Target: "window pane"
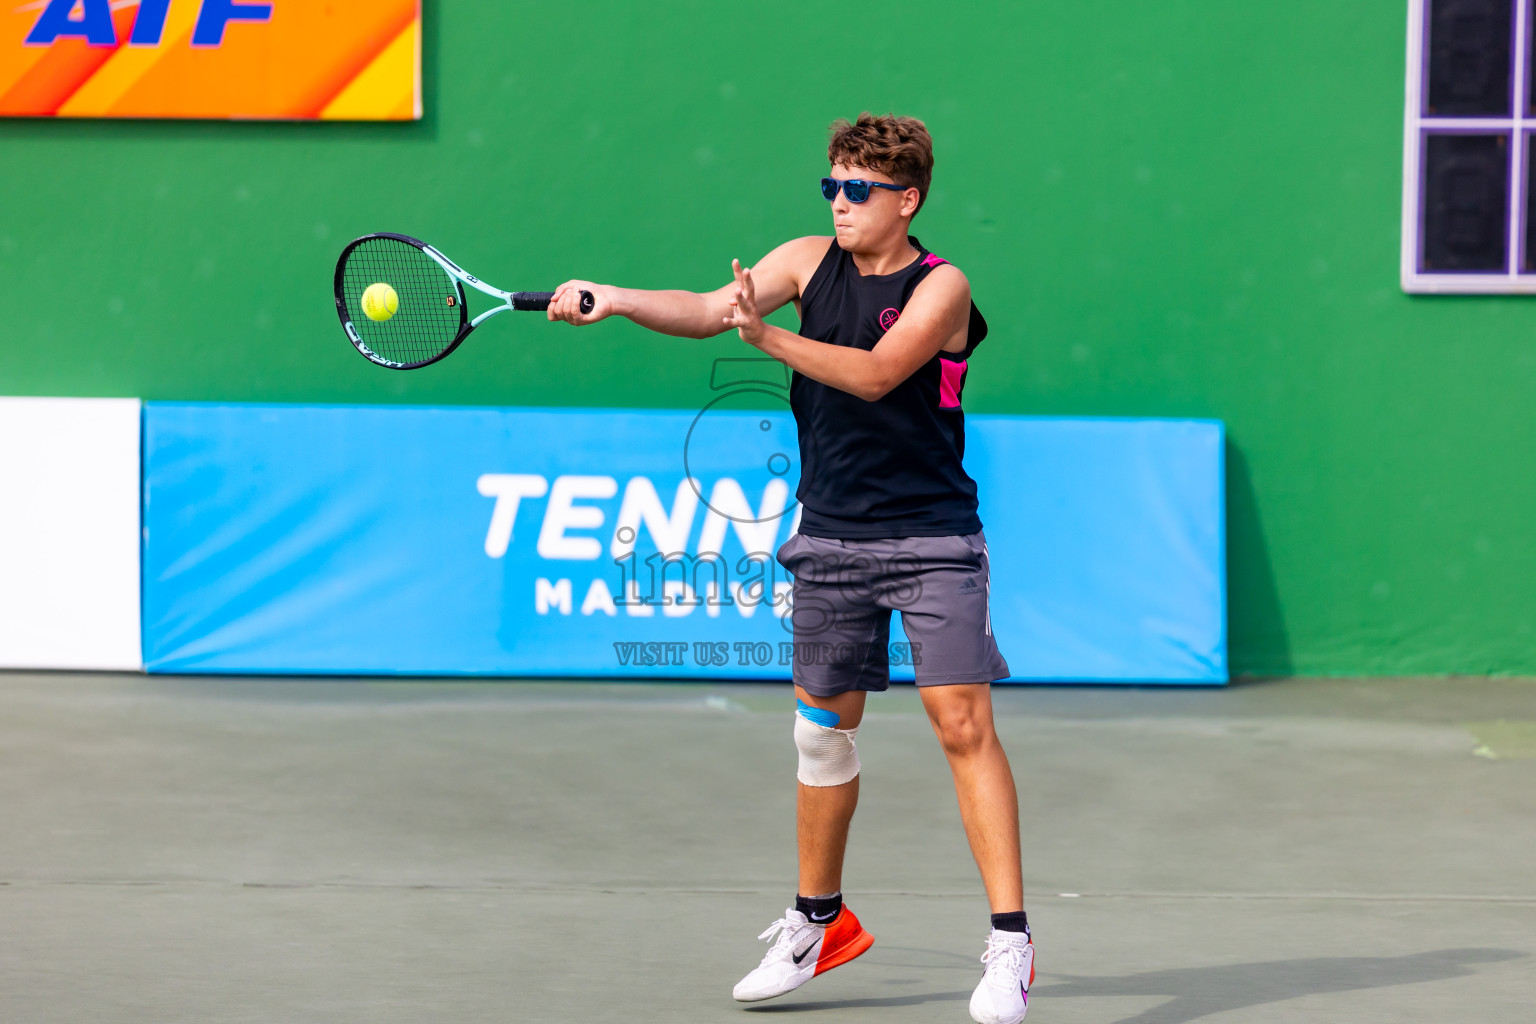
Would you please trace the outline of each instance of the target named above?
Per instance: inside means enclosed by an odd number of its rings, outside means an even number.
[[[1527,179],[1525,193],[1525,222],[1523,226],[1524,240],[1523,272],[1536,272],[1536,234],[1533,234],[1533,223],[1536,219],[1529,216],[1531,189],[1536,186],[1536,166],[1531,163],[1532,156],[1536,154],[1533,150],[1533,141],[1536,137],[1526,133],[1523,137],[1523,143],[1526,147],[1526,173]]]
[[[1513,3],[1509,0],[1429,0],[1425,113],[1432,116],[1466,115],[1511,116],[1511,42],[1513,34]]]
[[[1423,237],[1422,261],[1424,271],[1502,271],[1507,270],[1508,136],[1504,134],[1481,135],[1434,133],[1426,135],[1424,148]]]
[[[1528,105],[1526,115],[1530,116],[1536,113],[1536,66],[1532,65],[1531,60],[1536,53],[1533,49],[1533,41],[1536,41],[1536,33],[1533,33],[1531,22],[1532,14],[1536,12],[1527,11],[1526,37],[1524,43],[1526,51],[1526,72],[1527,96]]]

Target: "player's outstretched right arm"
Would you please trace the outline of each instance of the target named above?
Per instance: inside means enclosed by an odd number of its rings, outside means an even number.
[[[735,281],[707,294],[677,290],[650,290],[628,289],[575,279],[558,286],[548,310],[548,319],[565,321],[574,325],[589,325],[613,315],[624,316],[643,327],[670,336],[702,339],[716,336],[730,329],[725,320],[733,313],[732,301],[736,288]],[[828,238],[809,237],[788,241],[762,258],[752,269],[762,316],[798,298],[830,243]],[[580,312],[580,291],[591,291],[595,305],[590,313]]]
[[[699,293],[677,290],[647,290],[629,289],[574,279],[561,285],[555,292],[547,313],[550,321],[562,320],[577,326],[592,324],[613,315],[623,316],[648,329],[675,337],[706,338],[724,332],[723,319],[729,309],[725,299],[713,293]],[[584,289],[595,297],[591,313],[581,313],[580,294]]]

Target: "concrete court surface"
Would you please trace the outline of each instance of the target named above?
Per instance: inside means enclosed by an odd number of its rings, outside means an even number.
[[[947,769],[910,686],[874,696],[859,739],[865,772],[844,890],[877,941],[868,955],[779,1000],[742,1008],[728,992],[766,947],[754,938],[789,902],[793,889],[791,694],[787,686],[296,680],[0,673],[0,1022],[218,1022],[763,1021],[966,1021],[987,912],[961,832]],[[999,688],[999,726],[1021,782],[1029,909],[1039,951],[1030,1022],[1152,1024],[1259,1022],[1536,1021],[1536,681],[1474,679],[1259,682],[1219,689]]]

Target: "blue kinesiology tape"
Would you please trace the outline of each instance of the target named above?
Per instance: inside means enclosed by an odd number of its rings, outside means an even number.
[[[814,707],[797,698],[797,714],[814,724],[829,728],[835,728],[840,720],[840,716],[835,712],[825,709]]]

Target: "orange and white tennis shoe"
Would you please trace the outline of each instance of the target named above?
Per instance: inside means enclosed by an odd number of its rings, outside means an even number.
[[[848,962],[868,950],[875,941],[845,905],[834,919],[825,924],[813,922],[803,914],[791,908],[758,937],[763,940],[776,939],[759,965],[735,986],[732,996],[739,1001],[756,1001],[780,996],[796,989],[817,975]]]

